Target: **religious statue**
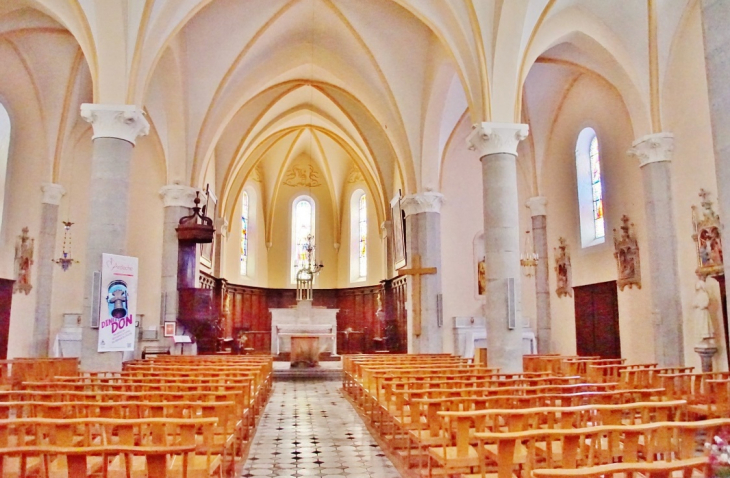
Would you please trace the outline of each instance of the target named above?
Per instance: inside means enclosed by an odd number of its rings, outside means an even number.
[[[478,295],[482,296],[486,294],[486,260],[484,257],[478,261],[477,266],[477,275]]]
[[[697,275],[702,278],[724,274],[724,265],[721,235],[721,226],[719,217],[712,208],[712,201],[708,200],[709,193],[701,188],[699,195],[702,199],[701,205],[703,210],[699,212],[697,206],[692,206],[692,216],[694,232],[692,237],[696,243],[698,259],[698,266],[696,270]]]
[[[699,337],[700,341],[714,338],[714,332],[710,313],[708,309],[710,302],[710,298],[706,289],[706,285],[705,281],[700,279],[696,283],[695,289],[696,289],[695,295],[693,302],[694,313],[699,327]]]
[[[641,284],[639,247],[635,234],[632,230],[634,225],[629,223],[629,216],[623,215],[621,219],[622,223],[620,237],[616,237],[616,229],[614,229],[614,243],[615,249],[614,256],[617,260],[618,274],[617,285],[621,291],[628,285],[631,289],[635,284],[640,290]]]
[[[22,234],[17,237],[15,248],[15,274],[16,280],[13,286],[13,293],[18,292],[23,292],[27,295],[32,290],[31,279],[31,266],[33,263],[33,254],[34,240],[27,235],[29,231],[28,227],[23,227]]]
[[[571,263],[566,240],[564,237],[559,237],[559,248],[554,248],[555,254],[555,267],[557,284],[556,291],[557,296],[561,297],[565,296],[572,297]]]

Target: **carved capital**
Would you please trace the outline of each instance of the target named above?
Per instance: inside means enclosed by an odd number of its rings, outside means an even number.
[[[380,232],[381,238],[384,238],[389,237],[391,228],[392,228],[392,221],[385,221],[381,223],[380,228]]]
[[[640,168],[651,163],[665,161],[671,161],[674,148],[674,134],[663,132],[662,133],[650,134],[638,139],[632,144],[632,148],[628,152],[629,155],[634,156],[640,161]]]
[[[91,139],[102,138],[115,138],[127,141],[134,145],[138,136],[146,136],[149,132],[149,123],[146,119],[143,111],[139,109],[134,105],[113,105],[85,103],[81,105],[81,115],[84,120],[92,124],[94,133]]]
[[[194,206],[194,201],[196,194],[196,189],[191,187],[177,184],[163,186],[160,190],[159,193],[163,201],[164,207],[171,207],[176,206],[190,208]]]
[[[401,205],[405,213],[406,217],[415,214],[430,212],[440,213],[440,211],[444,198],[442,194],[436,192],[428,191],[427,192],[410,195],[404,197],[401,202]]]
[[[220,217],[219,217],[214,220],[214,226],[217,234],[219,234],[225,237],[227,236],[228,230],[228,224],[229,226],[227,219]]]
[[[538,216],[546,216],[547,197],[536,196],[528,199],[526,205],[530,210],[531,217]]]
[[[45,183],[41,185],[42,197],[42,203],[47,204],[59,206],[60,204],[61,198],[66,194],[66,190],[62,185],[53,183]]]
[[[517,147],[520,141],[524,140],[529,135],[529,127],[527,124],[482,122],[474,125],[472,131],[467,138],[467,143],[470,149],[478,152],[480,158],[489,155],[503,153],[517,155]]]

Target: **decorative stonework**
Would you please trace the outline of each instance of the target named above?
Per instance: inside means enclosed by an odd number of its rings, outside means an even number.
[[[227,236],[228,232],[228,227],[229,225],[227,219],[220,217],[214,219],[214,226],[217,234],[219,234],[225,237]]]
[[[259,163],[253,170],[251,174],[252,181],[253,180],[257,182],[263,182],[264,173],[263,170],[262,165]]]
[[[565,296],[572,297],[572,272],[569,249],[565,238],[561,237],[559,239],[559,246],[554,248],[555,256],[555,263],[556,281],[557,285],[556,289],[556,293],[559,298]]]
[[[415,214],[430,212],[440,213],[440,210],[444,200],[444,196],[439,193],[431,191],[425,191],[427,192],[405,196],[401,201],[401,205],[405,213],[406,217]]]
[[[529,127],[527,124],[482,122],[473,126],[473,130],[466,139],[470,150],[474,150],[478,152],[480,158],[489,155],[503,153],[511,154],[517,156],[517,145],[529,135]]]
[[[702,199],[701,205],[702,209],[701,213],[696,206],[692,205],[692,219],[694,232],[692,236],[697,248],[698,266],[695,273],[703,280],[709,276],[716,276],[724,274],[724,262],[722,242],[722,228],[719,216],[715,212],[712,207],[713,202],[708,199],[710,193],[701,188],[699,195]]]
[[[29,231],[28,227],[23,227],[21,235],[17,236],[15,247],[14,270],[16,279],[13,285],[13,293],[22,292],[28,295],[32,288],[31,279],[31,267],[33,263],[33,257],[34,239],[29,237],[28,233]]]
[[[615,250],[614,255],[617,261],[618,275],[617,285],[621,291],[628,285],[630,289],[635,285],[641,290],[641,282],[640,259],[638,242],[634,232],[634,223],[629,224],[629,216],[623,215],[621,219],[622,223],[620,237],[616,237],[616,229],[614,229],[614,242]]]
[[[670,133],[657,133],[648,135],[638,139],[632,144],[632,148],[628,152],[629,155],[634,156],[640,161],[640,168],[651,163],[665,161],[671,161],[674,148],[674,135]]]
[[[547,197],[536,196],[528,199],[526,203],[526,207],[530,209],[531,213],[531,217],[538,216],[546,216]]]
[[[45,183],[41,185],[42,197],[42,204],[48,204],[57,206],[60,205],[61,198],[66,194],[66,190],[62,185],[53,183]]]
[[[170,185],[167,185],[162,187],[159,192],[161,198],[162,198],[164,207],[172,207],[174,206],[190,208],[194,207],[194,200],[196,196],[196,189],[191,187],[177,184]]]
[[[292,165],[287,172],[284,179],[283,184],[293,187],[301,186],[306,187],[315,187],[320,186],[319,174],[310,163],[306,165]]]
[[[149,123],[146,119],[143,111],[139,109],[134,105],[114,105],[85,103],[81,105],[81,115],[83,119],[92,124],[94,132],[92,139],[101,138],[115,138],[127,141],[134,145],[138,136],[146,136],[149,132]]]
[[[388,232],[391,227],[392,229],[392,221],[383,221],[380,225],[380,236],[381,238],[385,238],[389,237],[389,233]]]
[[[364,181],[364,177],[361,171],[355,166],[353,166],[351,170],[349,172],[347,176],[346,181],[347,183],[352,184],[362,182]]]

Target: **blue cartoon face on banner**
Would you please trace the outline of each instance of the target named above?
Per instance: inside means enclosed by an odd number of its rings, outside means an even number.
[[[107,300],[110,317],[117,318],[127,317],[128,312],[128,294],[127,285],[124,281],[118,280],[110,282],[108,289]]]

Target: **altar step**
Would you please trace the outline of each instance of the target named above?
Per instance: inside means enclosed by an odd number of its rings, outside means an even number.
[[[319,366],[311,368],[290,368],[289,362],[274,362],[273,373],[274,380],[288,381],[293,380],[311,380],[338,381],[342,381],[342,366],[341,362],[329,361],[331,362],[320,362]]]
[[[319,362],[339,362],[342,358],[339,356],[332,356],[330,352],[322,352],[319,356]],[[290,352],[281,352],[278,356],[274,356],[273,359],[276,362],[290,362]]]

